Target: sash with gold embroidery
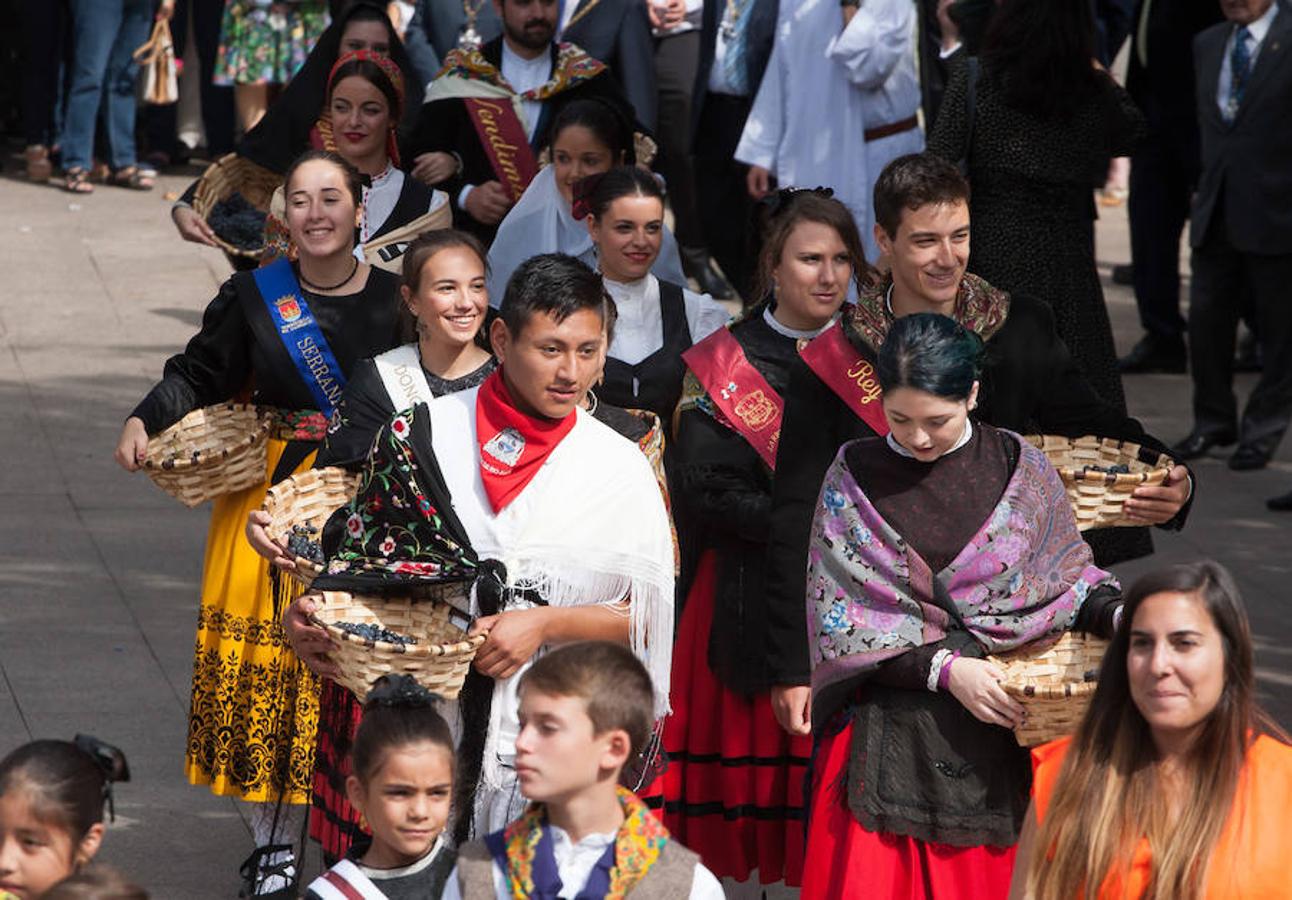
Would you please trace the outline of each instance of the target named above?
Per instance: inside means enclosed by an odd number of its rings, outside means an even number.
[[[744,437],[768,466],[774,470],[784,408],[783,400],[748,359],[739,343],[727,328],[720,328],[682,354],[682,358],[703,386],[713,404],[723,415],[724,423]]]
[[[518,201],[538,170],[536,158],[529,144],[528,137],[511,101],[507,99],[479,98],[464,98],[463,102],[495,175],[507,192],[513,203]]]
[[[848,341],[840,322],[835,322],[800,351],[800,355],[816,375],[859,417],[879,436],[887,435],[890,429],[881,405],[882,390],[873,364]]]

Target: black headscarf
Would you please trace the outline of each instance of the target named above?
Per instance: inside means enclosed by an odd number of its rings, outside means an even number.
[[[391,57],[404,76],[405,102],[399,130],[401,139],[413,126],[421,106],[424,87],[400,39],[390,23],[383,6],[364,0],[358,0],[347,7],[323,33],[302,66],[256,126],[242,138],[237,148],[238,154],[276,173],[285,173],[291,162],[309,147],[309,134],[326,104],[329,73],[341,52],[341,38],[347,24],[362,10],[369,19],[375,12],[388,31]]]

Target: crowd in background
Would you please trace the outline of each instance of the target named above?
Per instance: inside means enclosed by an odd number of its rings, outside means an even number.
[[[1276,896],[1284,837],[1252,838],[1277,817],[1256,784],[1278,794],[1292,782],[1283,736],[1252,701],[1251,635],[1230,575],[1212,563],[1160,571],[1123,592],[1108,566],[1152,554],[1151,527],[1182,529],[1200,484],[1187,464],[1225,446],[1234,472],[1266,467],[1292,420],[1292,5],[1286,0],[559,0],[8,0],[0,120],[25,178],[99,202],[101,189],[156,190],[160,172],[207,172],[166,206],[180,238],[224,250],[233,269],[194,338],[125,421],[116,460],[136,471],[151,439],[194,409],[235,398],[249,382],[274,421],[266,483],[216,500],[203,576],[186,770],[190,781],[250,803],[256,849],[243,868],[244,896],[296,897],[300,862],[289,841],[305,826],[334,866],[307,896],[331,897],[330,874],[381,896],[561,896],[562,879],[587,879],[588,896],[709,896],[1070,897],[1091,887],[1146,897]],[[364,756],[373,709],[430,709],[414,689],[366,704],[338,685],[311,595],[283,587],[295,554],[268,536],[260,507],[272,485],[325,465],[363,473],[361,493],[314,591],[388,587],[506,557],[491,609],[478,571],[469,602],[484,642],[454,721],[417,711],[419,734]],[[623,731],[586,786],[614,826],[590,854],[568,830],[578,804],[545,782],[540,697],[566,697],[570,684],[541,668],[546,646],[607,639],[637,656],[597,663],[655,685],[649,739],[631,722],[603,726],[596,696],[582,693],[594,738]],[[1026,718],[990,656],[1050,643],[1072,631],[1111,640],[1096,695],[1076,735],[1028,752],[1013,737]],[[1126,440],[1172,460],[1160,483],[1135,490],[1121,526],[1078,531],[1052,466],[1019,433]],[[423,843],[398,844],[366,792],[388,763],[421,741],[438,749],[420,775],[445,808]],[[1144,335],[1119,359],[1094,253],[1098,210],[1127,204],[1133,261],[1113,276],[1132,285]],[[1193,424],[1160,441],[1128,414],[1122,377],[1190,373]],[[137,51],[168,24],[180,73],[177,103],[141,102]],[[82,814],[70,831],[76,868],[96,855],[102,819]],[[0,787],[41,783],[34,752],[0,764]],[[208,174],[245,179],[217,221]],[[104,784],[123,776],[119,750],[87,744],[75,752],[99,756]],[[281,354],[276,340],[301,327],[319,352]],[[1184,313],[1179,246],[1187,225],[1190,281]],[[1234,372],[1260,372],[1240,408]],[[1267,505],[1292,511],[1292,491]]]

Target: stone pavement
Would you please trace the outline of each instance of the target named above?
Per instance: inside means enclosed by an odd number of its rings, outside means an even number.
[[[125,749],[134,780],[117,788],[117,823],[108,830],[103,856],[151,889],[156,898],[223,898],[236,896],[236,866],[252,846],[239,804],[186,784],[182,770],[197,589],[208,510],[185,510],[139,475],[127,476],[111,459],[121,421],[160,373],[162,363],[195,331],[203,308],[229,270],[219,252],[179,241],[170,224],[161,190],[148,194],[102,187],[85,198],[0,177],[0,457],[0,694],[0,756],[31,738],[93,733]],[[1285,608],[1292,569],[1292,516],[1268,513],[1263,499],[1292,487],[1292,446],[1286,442],[1276,462],[1264,472],[1235,475],[1219,457],[1195,465],[1199,491],[1189,526],[1181,535],[1159,533],[1157,557],[1121,568],[1127,579],[1159,562],[1214,557],[1232,567],[1247,599],[1257,637],[1261,694],[1285,725],[1292,725],[1292,623]],[[1171,442],[1189,430],[1187,377],[1143,376],[1126,380],[1131,407],[1152,432]],[[1113,209],[1099,225],[1101,266],[1128,260],[1124,212]],[[1110,286],[1107,290],[1120,346],[1125,350],[1139,335],[1129,290]],[[163,177],[165,190],[182,190],[187,177]]]

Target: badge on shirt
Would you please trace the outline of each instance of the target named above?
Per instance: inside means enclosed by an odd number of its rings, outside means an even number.
[[[508,474],[520,460],[526,445],[525,439],[518,430],[508,427],[499,432],[486,442],[482,448],[482,465],[497,474]],[[487,461],[483,459],[485,455],[491,457],[500,464],[499,469],[489,465]]]

